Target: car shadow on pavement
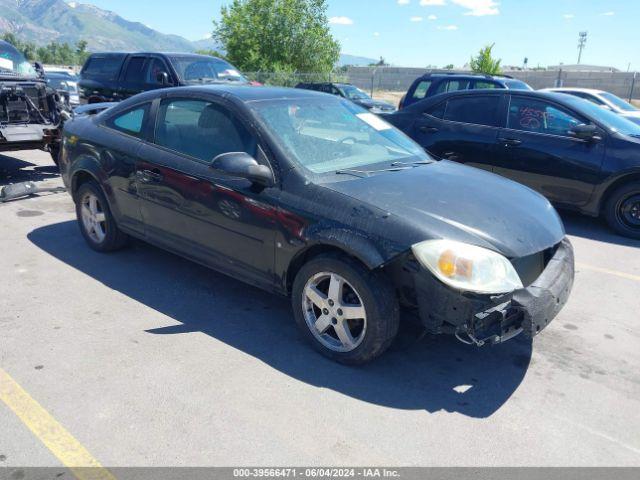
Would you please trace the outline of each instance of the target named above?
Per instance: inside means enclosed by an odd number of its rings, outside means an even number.
[[[30,181],[34,182],[52,179],[60,176],[57,165],[43,166],[36,166],[36,164],[10,156],[0,154],[0,186],[21,182]]]
[[[252,287],[139,241],[134,241],[130,248],[113,254],[99,254],[89,249],[83,241],[75,220],[41,227],[27,235],[31,242],[57,259],[130,298],[177,321],[179,325],[147,330],[152,335],[177,335],[192,332],[202,332],[256,358],[275,369],[298,380],[317,387],[329,389],[365,402],[398,409],[456,412],[470,417],[483,418],[492,415],[512,396],[526,374],[531,359],[532,347],[530,339],[518,338],[499,346],[478,349],[444,336],[419,340],[419,328],[409,324],[404,325],[396,342],[386,354],[371,364],[357,368],[342,366],[324,358],[308,345],[294,323],[289,300]]]
[[[559,211],[561,217],[565,226],[567,234],[574,236],[623,246],[640,247],[640,240],[633,239],[624,237],[615,233],[606,223],[603,219],[582,215],[576,212],[566,211]]]

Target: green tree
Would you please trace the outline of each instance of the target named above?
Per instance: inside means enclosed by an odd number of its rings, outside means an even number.
[[[230,5],[221,7],[221,19],[214,23],[213,38],[217,40],[226,53],[226,59],[245,71],[290,72],[311,72],[324,73],[332,71],[339,58],[340,44],[331,36],[327,14],[327,0],[233,0]]]
[[[38,61],[44,64],[75,65],[83,65],[90,54],[87,50],[87,42],[83,40],[79,41],[74,47],[66,43],[62,43],[52,42],[47,45],[37,47],[34,43],[22,41],[12,33],[5,33],[0,38],[5,41],[11,44],[24,55],[27,60],[32,61]]]
[[[445,70],[453,70],[454,68],[454,64],[449,64],[444,67]]]
[[[474,73],[480,73],[490,75],[496,75],[502,73],[501,66],[501,60],[492,58],[492,50],[495,44],[491,44],[486,46],[480,50],[478,56],[471,58],[470,65],[471,68]]]
[[[197,54],[211,56],[223,59],[226,59],[225,55],[224,55],[216,50],[208,49],[200,49],[202,50],[197,50],[195,53]]]

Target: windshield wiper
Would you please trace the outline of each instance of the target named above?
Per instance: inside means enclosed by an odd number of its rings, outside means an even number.
[[[391,164],[392,167],[401,166],[412,166],[425,165],[434,163],[434,161],[432,160],[418,160],[420,161],[410,162],[400,162],[398,161]]]
[[[339,175],[342,174],[351,174],[356,176],[367,177],[373,173],[390,172],[394,172],[411,169],[413,167],[404,167],[398,166],[398,167],[382,169],[378,170],[363,170],[347,169],[337,170],[335,173]]]

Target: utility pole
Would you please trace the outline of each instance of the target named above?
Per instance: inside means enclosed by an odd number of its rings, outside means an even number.
[[[584,31],[579,33],[579,42],[578,47],[579,51],[578,62],[576,62],[580,65],[583,51],[584,47],[585,48],[587,40],[588,32]]]

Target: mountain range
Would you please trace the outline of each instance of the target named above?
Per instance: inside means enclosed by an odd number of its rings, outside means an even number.
[[[205,39],[193,42],[180,36],[161,33],[139,22],[130,21],[113,12],[101,9],[93,5],[71,1],[57,0],[0,0],[0,33],[9,32],[13,33],[21,39],[41,45],[54,41],[74,44],[80,40],[88,41],[88,51],[183,51],[190,52],[200,49],[219,49],[213,39]],[[376,60],[342,54],[339,65],[365,65]]]

